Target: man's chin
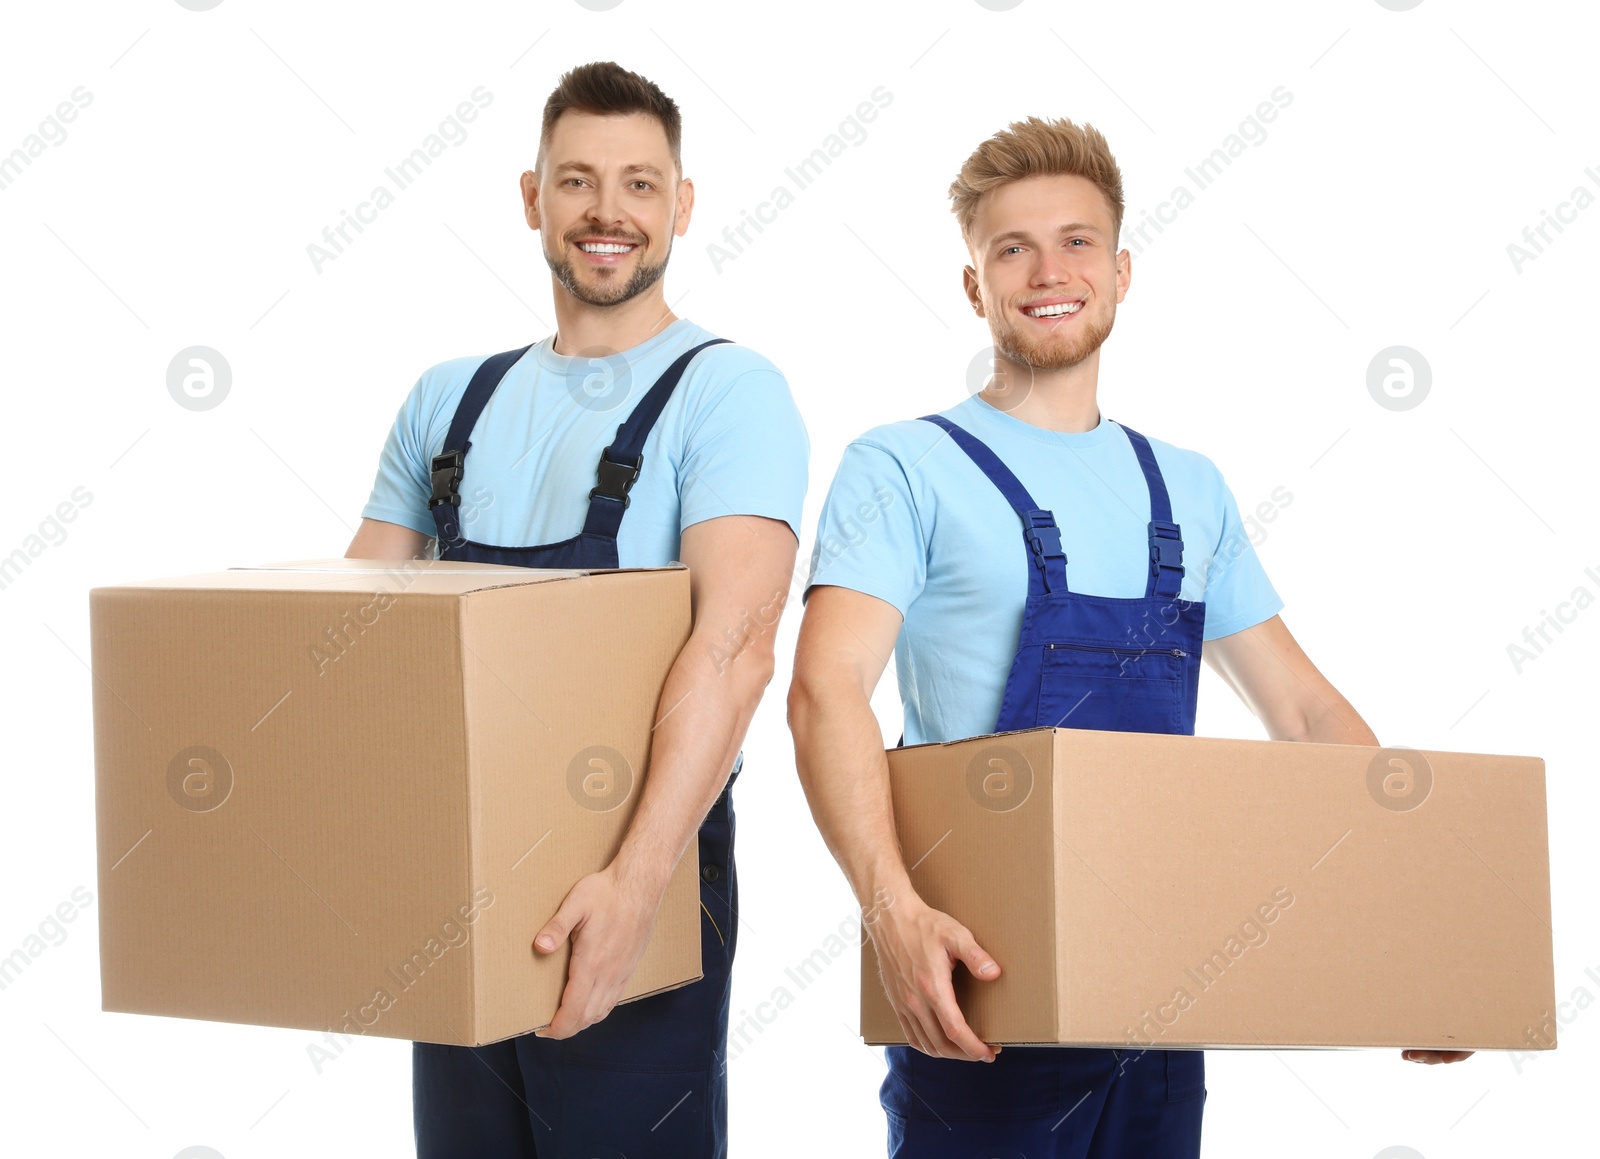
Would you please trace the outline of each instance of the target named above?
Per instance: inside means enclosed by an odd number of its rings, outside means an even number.
[[[641,294],[660,281],[665,271],[665,262],[658,266],[638,266],[630,276],[624,277],[620,268],[612,267],[601,273],[597,271],[593,276],[593,281],[579,274],[571,262],[551,261],[547,254],[547,263],[554,277],[574,298],[587,305],[598,307],[608,307],[620,305]]]
[[[1080,343],[1059,344],[1015,343],[1008,348],[1002,348],[1002,353],[1012,360],[1035,371],[1054,371],[1070,368],[1083,362],[1098,346],[1086,348]]]
[[[586,283],[575,277],[563,281],[564,287],[577,299],[587,305],[596,306],[612,306],[620,304],[633,296],[626,281],[609,278],[592,283]]]
[[[1102,332],[1092,331],[1070,339],[1037,341],[1014,331],[997,348],[1009,359],[1034,371],[1057,371],[1077,366],[1096,352],[1111,332],[1109,326]]]

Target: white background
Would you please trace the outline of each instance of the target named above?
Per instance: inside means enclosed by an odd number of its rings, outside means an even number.
[[[396,407],[424,367],[539,340],[553,325],[547,269],[518,209],[517,176],[533,162],[541,104],[565,67],[610,58],[650,76],[681,104],[698,205],[666,280],[677,312],[764,352],[789,376],[813,438],[806,536],[845,441],[870,426],[958,402],[988,335],[959,296],[963,249],[944,192],[961,161],[984,136],[1024,115],[1070,116],[1105,131],[1123,168],[1131,226],[1281,85],[1294,97],[1268,130],[1143,251],[1101,364],[1104,412],[1216,460],[1246,513],[1282,485],[1294,498],[1257,540],[1295,636],[1388,745],[1541,755],[1548,762],[1557,996],[1600,995],[1600,937],[1592,901],[1596,610],[1586,610],[1518,674],[1506,647],[1580,585],[1600,595],[1593,503],[1595,262],[1600,209],[1585,210],[1518,272],[1506,247],[1581,184],[1600,195],[1591,11],[1575,4],[1375,3],[1090,6],[1029,1],[997,13],[968,0],[875,7],[818,0],[794,9],[627,0],[603,13],[571,3],[438,5],[233,1],[196,13],[170,0],[8,5],[0,27],[0,151],[10,151],[80,85],[93,102],[0,196],[6,432],[0,555],[20,546],[77,486],[93,501],[1,594],[10,767],[1,854],[0,956],[18,947],[76,886],[96,887],[86,589],[96,584],[345,552]],[[93,904],[0,995],[1,1152],[155,1157],[203,1144],[229,1158],[410,1153],[409,1045],[363,1039],[317,1073],[302,1032],[100,1013]],[[1210,1052],[1204,1150],[1210,1156],[1485,1156],[1580,1151],[1591,1145],[1600,1015],[1568,1006],[1560,1051],[1520,1061],[1492,1052],[1446,1068],[1403,1063],[1396,1052]],[[813,828],[795,777],[782,708],[797,617],[781,625],[778,675],[751,731],[738,796],[743,903],[734,1015],[764,998],[852,912],[852,899]],[[881,1056],[855,1036],[856,966],[847,955],[732,1064],[734,1154],[882,1155]],[[494,100],[455,145],[320,274],[305,250],[480,85]],[[881,85],[893,98],[866,133],[720,273],[705,248]],[[167,394],[168,361],[196,343],[221,351],[234,377],[223,405],[195,413]],[[1432,366],[1432,392],[1408,411],[1382,407],[1367,390],[1367,364],[1390,345],[1412,346]],[[1261,727],[1208,670],[1198,731],[1255,738]],[[890,679],[877,700],[892,741],[897,709]]]

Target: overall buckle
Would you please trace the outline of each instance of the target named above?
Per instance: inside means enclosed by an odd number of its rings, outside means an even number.
[[[465,450],[444,451],[431,460],[432,493],[428,504],[429,510],[447,503],[453,506],[459,506],[459,488],[462,480]]]
[[[591,500],[598,495],[614,501],[620,501],[626,510],[630,503],[629,491],[641,473],[643,460],[642,452],[631,462],[618,463],[610,459],[611,446],[602,453],[597,470],[599,483],[589,492]]]
[[[1158,575],[1161,568],[1175,570],[1181,578],[1186,569],[1182,566],[1183,545],[1179,525],[1173,522],[1152,520],[1150,524],[1150,555],[1153,569]]]
[[[1024,534],[1036,563],[1043,569],[1048,557],[1058,557],[1065,561],[1060,529],[1056,526],[1052,512],[1045,510],[1029,511]]]

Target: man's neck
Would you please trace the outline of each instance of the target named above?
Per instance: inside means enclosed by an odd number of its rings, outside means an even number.
[[[1094,429],[1101,420],[1097,399],[1098,355],[1098,350],[1076,366],[1055,370],[1031,369],[1025,365],[1007,368],[1006,381],[1025,384],[1025,396],[1019,400],[994,396],[986,389],[981,397],[1018,420],[1044,429],[1070,433],[1082,433]]]
[[[579,301],[559,283],[554,284],[555,311],[557,320],[557,333],[553,346],[555,353],[567,356],[598,349],[610,353],[620,353],[642,343],[660,332],[677,319],[665,302],[664,293],[659,282],[652,289],[626,302],[613,306],[595,306]]]

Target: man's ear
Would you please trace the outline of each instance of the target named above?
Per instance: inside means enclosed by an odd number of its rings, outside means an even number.
[[[677,193],[677,212],[674,227],[674,235],[680,237],[686,234],[692,214],[694,203],[694,189],[692,180],[686,178],[679,181]]]
[[[979,317],[986,317],[979,288],[979,283],[974,266],[968,265],[963,268],[963,289],[969,301]]]
[[[540,227],[539,214],[537,202],[538,192],[538,175],[532,170],[521,173],[520,189],[525,218],[530,229],[537,231]]]

